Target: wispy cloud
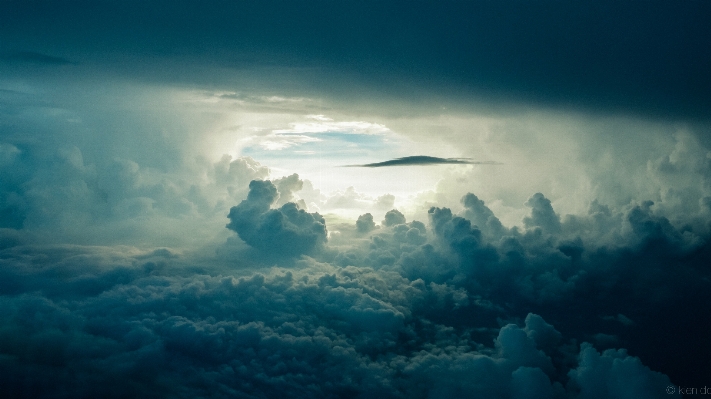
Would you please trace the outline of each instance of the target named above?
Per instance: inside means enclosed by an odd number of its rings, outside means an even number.
[[[347,121],[337,122],[323,115],[307,115],[307,118],[314,121],[304,122],[290,123],[290,128],[276,130],[272,131],[277,134],[308,134],[333,132],[370,135],[375,134],[381,134],[391,131],[385,125],[361,121]]]
[[[250,143],[250,145],[258,145],[264,149],[270,151],[276,151],[285,149],[307,143],[323,141],[321,139],[305,135],[289,134],[271,134],[266,136],[250,136],[243,139],[241,141],[246,143]]]
[[[27,51],[19,51],[15,52],[3,53],[0,56],[0,61],[21,62],[50,65],[61,65],[72,64],[67,58],[52,56],[40,53]]]
[[[443,158],[428,156],[413,156],[403,157],[381,162],[355,165],[345,165],[345,167],[377,167],[400,166],[425,165],[452,164],[480,164],[497,165],[502,163],[491,161],[475,161],[468,158]]]

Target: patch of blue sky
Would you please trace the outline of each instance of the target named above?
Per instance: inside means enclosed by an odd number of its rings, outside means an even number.
[[[264,160],[273,159],[317,157],[342,161],[347,160],[379,159],[383,156],[388,156],[399,149],[398,140],[390,136],[369,134],[358,134],[339,132],[326,132],[309,136],[319,140],[297,143],[278,150],[264,148],[262,144],[257,144],[243,148],[242,155]],[[281,134],[276,137],[288,138],[292,134]]]

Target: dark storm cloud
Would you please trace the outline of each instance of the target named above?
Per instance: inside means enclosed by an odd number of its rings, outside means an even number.
[[[467,158],[441,158],[429,156],[406,156],[408,157],[397,158],[392,160],[375,163],[364,164],[360,165],[347,165],[347,167],[378,167],[401,166],[427,165],[450,164],[483,164],[494,165],[499,163],[494,162],[480,161],[474,161]]]
[[[494,102],[530,102],[608,111],[639,112],[652,115],[704,117],[711,103],[711,55],[707,50],[711,29],[705,18],[711,11],[708,1],[600,1],[592,3],[520,0],[504,2],[476,1],[403,3],[399,1],[366,2],[354,1],[315,1],[294,3],[281,1],[183,1],[165,2],[3,2],[0,11],[0,38],[7,47],[42,49],[42,53],[75,54],[84,59],[110,54],[127,73],[138,74],[148,60],[173,59],[172,67],[155,72],[153,79],[202,79],[181,66],[218,65],[240,68],[252,66],[281,66],[317,68],[320,72],[309,77],[312,84],[344,93],[325,70],[343,72],[370,87],[395,95],[419,93],[424,88],[438,95],[477,96]]]

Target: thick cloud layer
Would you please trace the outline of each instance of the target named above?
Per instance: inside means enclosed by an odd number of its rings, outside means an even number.
[[[586,211],[565,215],[547,190],[535,188],[516,204],[524,211],[515,223],[505,222],[506,202],[485,200],[492,195],[512,201],[495,190],[458,195],[443,189],[419,202],[388,194],[366,195],[352,187],[331,195],[320,192],[311,181],[289,172],[275,178],[272,170],[251,158],[218,155],[209,158],[191,150],[202,141],[177,128],[169,134],[132,134],[128,128],[101,141],[91,133],[75,136],[75,123],[58,111],[23,125],[22,114],[37,115],[33,107],[5,108],[0,145],[0,282],[3,382],[18,397],[159,396],[248,395],[266,397],[289,391],[295,396],[341,396],[423,397],[480,395],[496,397],[555,396],[614,396],[626,388],[653,397],[667,381],[683,386],[702,385],[711,365],[698,354],[710,351],[704,335],[711,326],[697,311],[711,306],[708,262],[711,207],[707,149],[699,133],[677,136],[658,151],[639,155],[634,164],[644,172],[591,179],[600,198],[573,190],[556,193],[580,195],[588,205]],[[498,173],[509,162],[486,171],[468,169],[475,177]],[[348,220],[328,212],[348,208],[357,215]],[[224,291],[220,283],[234,279],[242,289]],[[453,177],[446,182],[476,186],[476,180]],[[22,134],[33,129],[47,133],[43,137]],[[277,330],[288,321],[297,330]]]
[[[274,269],[244,277],[203,274],[181,268],[180,258],[166,250],[149,253],[115,252],[107,248],[49,248],[29,256],[24,247],[3,251],[1,362],[3,387],[6,397],[242,397],[246,398],[287,397],[384,397],[400,398],[477,397],[525,398],[546,397],[616,397],[623,393],[636,397],[664,397],[669,378],[650,370],[623,350],[599,352],[586,343],[580,349],[537,314],[528,314],[522,324],[505,324],[476,331],[474,325],[486,326],[492,312],[489,304],[455,286],[407,279],[398,274],[365,267],[340,267],[305,259],[292,269]],[[470,322],[447,323],[443,315],[454,312],[476,316]],[[38,256],[43,258],[41,269],[33,266]]]
[[[669,397],[666,390],[699,382],[708,364],[697,355],[704,352],[706,322],[686,319],[685,309],[709,305],[708,226],[698,231],[687,224],[680,228],[656,212],[651,201],[616,211],[594,202],[588,215],[559,217],[543,194],[534,194],[526,203],[532,208],[522,227],[504,228],[487,205],[473,194],[464,195],[462,217],[443,207],[430,208],[428,223],[409,221],[398,210],[389,211],[379,229],[367,213],[349,229],[343,225],[333,243],[326,244],[326,226],[320,215],[307,213],[291,202],[272,210],[281,193],[270,180],[252,180],[247,198],[229,211],[230,228],[258,252],[276,255],[264,266],[231,260],[228,264],[159,248],[149,252],[128,247],[32,246],[6,234],[0,257],[0,376],[7,397],[17,397],[305,397],[445,398],[449,397],[534,398],[568,398]],[[672,345],[676,362],[665,358],[669,352],[658,341],[670,342],[670,334],[694,341],[692,346]],[[466,216],[485,223],[485,233]],[[308,252],[312,257],[279,260]],[[664,318],[674,312],[676,322],[669,325]]]

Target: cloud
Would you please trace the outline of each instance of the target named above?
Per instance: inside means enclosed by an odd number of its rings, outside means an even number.
[[[41,2],[0,6],[1,41],[17,48],[41,48],[48,54],[70,54],[80,60],[76,74],[57,74],[46,68],[24,68],[43,59],[0,62],[0,379],[7,396],[16,397],[541,397],[665,397],[668,384],[699,386],[706,383],[709,321],[698,313],[710,307],[711,201],[708,124],[703,113],[709,102],[703,45],[687,39],[707,29],[699,1],[667,6],[671,29],[658,29],[653,5],[598,3],[592,14],[579,12],[579,5],[528,5],[503,12],[498,4],[427,5],[404,16],[387,1],[360,8],[343,3],[265,6],[242,2],[231,8],[173,2],[156,13],[137,3],[97,4],[90,18],[76,18],[83,10]],[[441,183],[427,194],[409,197],[393,188],[404,170],[358,170],[379,175],[363,184],[322,168],[310,181],[291,157],[270,169],[255,148],[316,150],[315,138],[334,159],[349,153],[342,143],[358,143],[358,157],[377,159],[370,151],[401,139],[397,153],[461,154],[470,158],[432,158],[446,160],[501,159],[497,168],[444,168]],[[601,33],[596,15],[640,15],[632,33],[627,18],[613,19]],[[342,185],[335,194],[322,194],[321,175]],[[189,33],[174,26],[181,15],[195,27]],[[563,23],[540,25],[541,12]],[[291,151],[261,151],[278,159]],[[195,44],[212,42],[210,55]],[[567,59],[551,62],[550,49]],[[334,30],[332,14],[345,16]]]
[[[282,205],[289,202],[294,202],[294,192],[302,190],[304,183],[295,172],[294,174],[277,179],[273,180],[279,194],[279,197],[276,203],[278,205]],[[301,200],[302,205],[304,200]],[[302,209],[306,207],[303,205]]]
[[[313,122],[298,122],[290,123],[290,129],[279,129],[273,130],[273,134],[284,135],[293,135],[327,133],[340,133],[370,135],[383,134],[391,131],[386,126],[378,123],[359,121],[348,121],[336,122],[322,115],[308,115],[307,118],[315,121]]]
[[[73,63],[65,58],[48,55],[36,52],[26,51],[16,51],[18,52],[0,53],[0,61],[11,62],[29,63],[33,64],[48,65],[65,65]]]
[[[254,136],[249,139],[257,138],[259,146],[269,151],[278,151],[303,144],[317,142],[321,141],[321,139],[305,135],[297,134],[272,134],[265,136]]]
[[[375,163],[356,165],[345,165],[348,167],[377,167],[400,166],[423,165],[454,164],[489,164],[494,165],[499,163],[486,161],[475,161],[465,158],[442,158],[427,156],[409,156],[407,157],[397,158],[392,160]]]
[[[531,210],[521,227],[503,227],[486,203],[471,192],[460,199],[464,208],[459,217],[447,207],[430,208],[428,224],[407,220],[399,210],[387,212],[382,228],[376,229],[372,214],[364,213],[350,230],[341,227],[338,245],[327,242],[325,220],[288,202],[275,209],[279,202],[293,199],[307,183],[294,174],[276,180],[251,180],[246,198],[230,210],[228,227],[263,257],[250,259],[247,251],[228,261],[161,248],[141,250],[137,248],[30,244],[21,231],[4,229],[0,259],[0,354],[1,380],[10,396],[45,396],[61,391],[76,396],[135,396],[300,397],[356,395],[374,397],[542,397],[565,398],[661,397],[676,381],[645,364],[664,350],[657,343],[670,332],[660,331],[658,315],[708,303],[708,271],[702,267],[708,250],[708,232],[674,224],[648,202],[617,209],[594,202],[586,215],[560,217],[543,194],[534,194],[528,202]],[[267,171],[253,160],[224,158],[214,165],[215,181],[230,185]],[[117,161],[112,180],[122,187],[117,192],[130,192],[143,184],[140,165]],[[74,170],[87,168],[75,150],[66,150],[63,158]],[[683,354],[684,372],[701,364],[685,351],[675,348],[674,355]],[[684,334],[705,331],[706,325],[693,318],[698,325],[683,324]],[[631,345],[642,358],[631,356],[623,349],[607,348]],[[673,296],[682,287],[689,296]]]
[[[706,343],[694,339],[710,327],[694,311],[708,305],[709,211],[706,147],[697,134],[679,134],[656,142],[660,149],[636,155],[640,144],[631,146],[635,166],[623,166],[613,180],[595,180],[590,191],[571,189],[551,174],[508,165],[487,172],[467,167],[446,177],[471,193],[463,195],[443,185],[423,202],[400,195],[364,194],[354,187],[329,196],[320,192],[315,182],[279,169],[280,178],[272,178],[270,168],[252,158],[220,155],[225,146],[205,152],[193,149],[214,139],[191,135],[166,122],[132,141],[133,123],[92,121],[86,108],[81,113],[82,124],[61,130],[70,111],[53,111],[29,124],[17,115],[35,115],[31,109],[6,111],[0,167],[3,173],[0,191],[4,227],[0,233],[0,287],[4,303],[2,367],[13,371],[4,381],[35,381],[29,375],[57,375],[38,389],[42,392],[64,390],[82,396],[84,387],[60,370],[77,370],[89,380],[128,395],[143,392],[230,392],[235,397],[252,389],[264,397],[284,390],[301,396],[326,394],[407,397],[453,395],[469,392],[511,395],[514,383],[529,386],[531,394],[576,397],[584,392],[586,377],[573,384],[569,372],[579,368],[580,342],[591,342],[602,358],[606,349],[627,348],[644,367],[600,369],[597,382],[627,373],[655,385],[658,379],[645,377],[645,368],[666,374],[672,383],[689,385],[702,380],[705,361],[697,355]],[[537,173],[559,183],[532,190],[496,191],[510,179],[526,180]],[[101,383],[117,373],[131,383],[121,387]],[[17,136],[7,126],[56,134]],[[234,278],[242,287],[221,295],[219,286]],[[603,157],[605,150],[581,141],[591,157]],[[371,229],[396,203],[398,211],[377,229]],[[129,124],[104,138],[96,126],[112,127]],[[491,127],[491,137],[506,136],[511,128]],[[529,131],[501,139],[541,138]],[[353,212],[352,220],[330,212],[337,208]],[[564,206],[572,194],[585,208]],[[625,153],[615,142],[612,159]],[[488,377],[467,382],[476,372]],[[541,147],[559,149],[542,139]],[[152,251],[169,246],[169,254]],[[141,245],[142,251],[120,245]],[[512,220],[510,210],[521,212]]]
[[[356,222],[356,227],[359,232],[363,233],[367,233],[377,228],[374,222],[373,217],[370,213],[367,213],[359,216]]]
[[[263,179],[269,176],[270,172],[269,168],[260,164],[260,163],[249,157],[241,157],[234,159],[228,155],[223,155],[219,161],[215,163],[211,171],[214,179],[215,185],[227,190],[231,196],[237,199],[241,197],[241,193],[248,185],[250,181],[257,179]]]
[[[406,220],[405,216],[399,211],[395,209],[388,211],[385,215],[384,219],[382,222],[383,226],[392,226],[400,224],[405,224]]]
[[[464,291],[447,284],[430,284],[366,267],[340,267],[303,258],[294,269],[273,268],[239,277],[214,270],[205,275],[182,268],[193,261],[165,250],[147,252],[129,248],[63,246],[34,249],[39,258],[27,258],[27,247],[3,251],[3,260],[12,259],[13,267],[0,263],[2,278],[0,346],[0,378],[8,397],[55,395],[59,390],[75,396],[162,396],[265,397],[281,396],[296,398],[354,395],[373,397],[473,397],[481,395],[508,397],[519,392],[526,397],[617,397],[621,392],[636,397],[666,395],[664,389],[671,384],[668,378],[645,367],[640,360],[619,349],[599,353],[587,342],[578,347],[538,314],[528,313],[521,324],[507,323],[477,332],[470,327],[488,325],[486,311]],[[443,320],[451,312],[479,313],[481,318]],[[273,196],[267,185],[253,188],[253,199]]]
[[[327,197],[323,205],[327,208],[334,209],[346,209],[350,208],[361,209],[368,209],[372,207],[374,203],[381,205],[386,204],[389,202],[387,197],[375,199],[364,194],[357,192],[353,186],[349,186],[343,191],[332,193]]]
[[[367,88],[376,87],[392,96],[409,97],[416,104],[429,94],[470,96],[478,94],[486,105],[508,102],[528,103],[609,111],[639,112],[651,115],[702,116],[709,103],[709,80],[704,74],[711,61],[703,50],[710,29],[697,17],[710,11],[705,2],[688,2],[680,6],[658,1],[651,7],[607,0],[592,10],[576,4],[558,5],[554,2],[535,4],[517,1],[513,10],[499,4],[458,3],[445,6],[432,2],[406,15],[397,12],[397,2],[389,1],[363,6],[318,1],[306,7],[285,6],[277,1],[266,4],[250,1],[234,5],[227,13],[218,1],[198,8],[186,1],[161,3],[165,13],[141,20],[146,10],[139,3],[101,3],[90,11],[75,5],[61,9],[49,0],[32,5],[2,5],[3,43],[22,48],[41,48],[47,52],[79,54],[110,65],[115,61],[109,55],[131,53],[135,58],[111,67],[127,75],[138,74],[155,79],[171,78],[165,72],[156,77],[155,70],[167,60],[173,67],[175,81],[203,82],[217,77],[194,74],[195,66],[239,69],[261,67],[273,82],[292,88],[294,76],[342,96],[349,95],[356,99],[368,98]],[[193,29],[189,34],[170,22],[176,19],[186,20]],[[215,51],[205,55],[199,43],[211,42]],[[274,70],[283,65],[289,79],[274,76]],[[614,15],[604,29],[597,23],[601,17]],[[637,24],[631,27],[624,15],[637,15]],[[540,24],[541,16],[548,16],[554,23]],[[329,19],[330,15],[343,15],[343,21]],[[659,15],[673,16],[662,24]],[[358,28],[367,25],[373,27],[367,33]],[[53,15],[52,23],[47,23],[45,15]],[[268,92],[264,97],[284,97]],[[426,20],[428,30],[419,29]],[[118,18],[125,24],[110,23]],[[309,112],[322,112],[322,106]],[[88,44],[85,37],[95,38]]]
[[[669,397],[669,392],[660,390],[662,386],[675,388],[667,376],[653,371],[641,364],[638,358],[630,357],[625,350],[606,350],[601,354],[593,348],[591,344],[586,343],[581,346],[578,368],[570,371],[571,382],[579,391],[579,398],[612,397],[623,396],[633,392],[636,397],[660,398]]]
[[[308,213],[291,202],[287,202],[278,209],[270,209],[271,205],[275,203],[279,197],[276,186],[270,181],[253,180],[249,185],[250,189],[247,199],[243,200],[240,204],[231,208],[228,217],[231,221],[226,227],[235,231],[244,242],[266,254],[288,256],[308,253],[324,244],[327,239],[327,232],[324,219],[317,213]],[[289,182],[283,179],[280,183]],[[293,175],[297,180],[299,176]]]
[[[551,205],[551,202],[540,193],[536,193],[532,197],[528,199],[525,205],[532,208],[531,216],[523,219],[524,225],[528,228],[540,227],[544,232],[551,233],[555,233],[559,232],[561,228],[559,216],[554,211]]]
[[[461,202],[465,208],[463,214],[464,217],[469,220],[484,233],[494,238],[499,238],[505,234],[506,230],[500,221],[490,209],[486,206],[484,202],[475,195],[471,193],[467,193],[461,200]]]

